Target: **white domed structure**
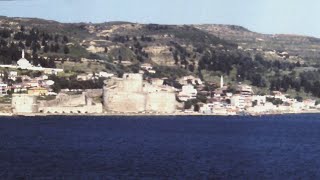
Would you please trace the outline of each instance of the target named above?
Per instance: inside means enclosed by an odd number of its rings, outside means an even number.
[[[31,65],[30,62],[26,59],[25,58],[25,53],[23,49],[22,52],[22,58],[20,60],[19,59],[17,63],[19,67],[23,68],[21,69],[26,69],[32,67],[32,63]]]

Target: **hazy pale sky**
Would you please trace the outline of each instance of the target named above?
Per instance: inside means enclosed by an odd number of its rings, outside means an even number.
[[[278,33],[310,35],[320,37],[320,23],[317,21],[320,16],[320,0],[0,0],[0,15],[19,17],[34,17],[60,21],[61,22],[95,22],[118,21],[126,21],[144,23],[179,24],[200,24],[204,23],[215,24],[231,24],[243,26],[251,30],[263,33]]]

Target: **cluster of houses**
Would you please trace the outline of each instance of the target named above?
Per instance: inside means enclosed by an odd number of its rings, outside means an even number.
[[[42,75],[38,77],[33,78],[29,76],[25,75],[19,75],[17,71],[9,71],[9,75],[8,78],[12,83],[8,83],[0,82],[0,96],[4,96],[9,94],[12,93],[18,93],[16,94],[25,93],[31,95],[40,96],[55,95],[55,94],[50,87],[54,84],[54,81],[50,80],[49,80],[47,75]],[[0,78],[4,78],[4,73],[0,71]]]
[[[141,65],[139,74],[133,75],[138,77],[140,83],[135,83],[136,79],[117,79],[120,83],[119,89],[125,88],[121,86],[130,84],[129,91],[122,91],[127,95],[137,86],[138,91],[134,92],[142,97],[149,100],[151,105],[168,112],[161,104],[170,107],[170,112],[174,110],[177,103],[175,100],[177,99],[182,105],[192,101],[193,103],[190,109],[186,109],[186,106],[180,108],[182,112],[194,113],[212,115],[234,115],[246,113],[257,115],[262,114],[285,113],[296,113],[320,109],[320,106],[316,106],[316,101],[308,99],[301,102],[289,97],[281,92],[275,91],[270,95],[255,95],[252,86],[239,83],[235,89],[230,90],[230,87],[225,85],[223,77],[221,77],[219,88],[216,88],[217,84],[204,82],[200,79],[193,76],[186,76],[177,80],[182,87],[178,89],[170,86],[166,86],[163,79],[156,79],[158,78],[149,79],[149,83],[142,83],[142,74],[146,73],[155,74],[156,72],[151,64],[146,63]],[[57,95],[51,88],[55,81],[49,80],[48,75],[64,71],[60,69],[51,69],[33,66],[24,57],[24,52],[22,52],[22,57],[17,63],[17,65],[0,65],[0,67],[7,67],[12,70],[4,72],[0,72],[0,79],[6,78],[14,82],[9,84],[0,82],[0,96],[4,96],[10,93],[20,94],[24,94],[32,96],[40,96]],[[101,78],[111,78],[116,79],[113,74],[105,72],[81,74],[77,76],[77,81],[84,81]],[[22,75],[18,69],[22,69],[38,71],[42,71],[41,75],[37,77],[31,77],[26,75]],[[170,98],[164,99],[160,97],[165,92],[167,92],[166,97],[170,94]],[[199,96],[205,97],[205,101],[199,101]],[[73,90],[62,90],[62,94]],[[135,101],[131,102],[135,105],[140,102]],[[119,95],[119,90],[113,92]],[[118,98],[123,100],[123,97]],[[107,107],[111,109],[114,107]],[[145,94],[148,94],[145,98]],[[150,107],[146,105],[144,107]],[[176,94],[176,99],[174,97]]]
[[[11,83],[6,83],[0,80],[0,96],[4,96],[13,93],[20,94],[22,93],[30,95],[39,96],[56,95],[50,87],[55,83],[51,79],[50,81],[48,75],[55,74],[64,71],[61,69],[43,68],[40,66],[34,66],[25,58],[25,54],[22,50],[22,57],[18,62],[17,60],[17,65],[0,65],[0,67],[8,69],[4,71],[0,71],[0,79],[7,79]],[[31,77],[27,75],[23,75],[20,70],[40,71],[44,73],[38,77]]]
[[[201,114],[214,115],[229,115],[248,114],[257,115],[261,114],[290,113],[297,113],[309,111],[314,111],[320,107],[316,105],[316,100],[307,99],[300,102],[295,99],[291,98],[287,95],[277,91],[272,92],[271,95],[255,95],[252,87],[251,86],[239,83],[236,87],[235,91],[231,92],[230,91],[227,86],[225,86],[223,81],[223,77],[221,77],[220,87],[215,89],[214,91],[203,90],[203,82],[199,79],[192,76],[187,76],[180,79],[179,83],[183,85],[182,89],[177,96],[180,101],[185,102],[194,99],[196,99],[199,94],[203,95],[207,99],[205,103],[201,102],[197,104],[200,107],[196,110]],[[191,111],[187,109],[187,112],[191,112],[194,110],[192,108]]]

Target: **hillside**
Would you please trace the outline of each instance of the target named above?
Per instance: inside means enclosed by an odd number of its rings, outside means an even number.
[[[320,56],[320,40],[312,37],[285,35],[266,35],[253,32],[238,26],[216,25],[174,25],[140,24],[125,22],[111,22],[98,24],[86,23],[63,23],[38,19],[0,17],[0,64],[14,64],[20,57],[21,50],[26,49],[28,58],[35,65],[40,65],[46,67],[59,67],[64,68],[66,72],[64,76],[68,78],[77,74],[86,72],[88,73],[106,71],[120,75],[125,72],[138,72],[142,63],[150,63],[156,68],[157,74],[145,74],[146,77],[156,77],[161,78],[166,77],[173,81],[182,76],[191,74],[200,77],[209,84],[216,81],[220,75],[224,75],[230,87],[237,82],[246,82],[256,87],[258,93],[266,93],[270,90],[280,90],[288,93],[293,96],[312,96],[320,97],[318,87],[320,74],[318,70],[318,60]],[[86,62],[84,58],[91,60]]]
[[[276,55],[278,55],[285,52],[289,54],[291,60],[299,60],[303,62],[305,61],[311,63],[317,63],[320,58],[320,39],[312,37],[295,35],[278,34],[272,35],[256,33],[244,28],[240,26],[228,25],[195,25],[196,28],[202,30],[219,37],[223,39],[229,40],[239,44],[239,46],[248,51],[253,50],[263,53],[267,57],[274,58],[278,59]]]

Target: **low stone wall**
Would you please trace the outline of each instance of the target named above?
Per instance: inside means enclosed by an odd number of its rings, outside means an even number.
[[[92,114],[103,113],[103,108],[102,104],[98,104],[90,106],[70,107],[43,107],[39,108],[39,112],[41,113],[52,114]]]
[[[72,96],[65,94],[59,94],[56,99],[49,101],[41,101],[40,103],[40,107],[48,107],[65,106],[82,106],[86,105],[86,100],[85,93],[84,93],[80,95],[72,95]]]

